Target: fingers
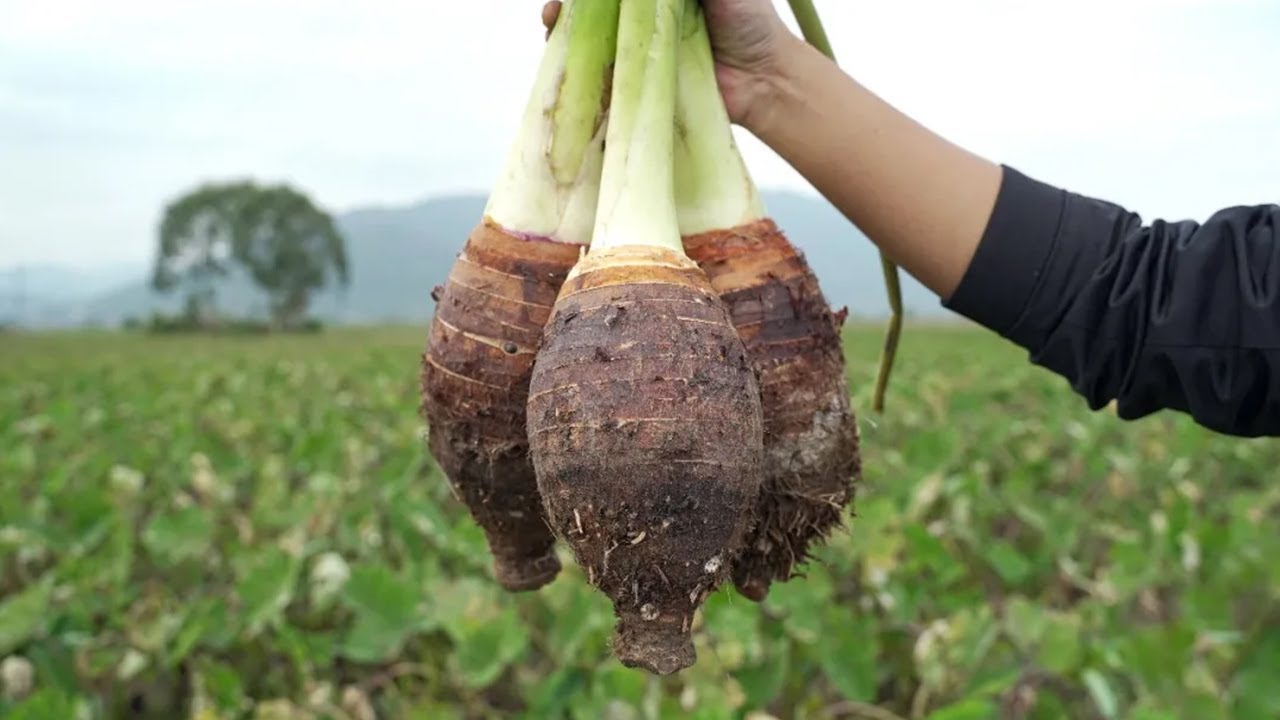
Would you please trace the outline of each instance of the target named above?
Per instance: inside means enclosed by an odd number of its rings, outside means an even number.
[[[548,38],[555,25],[561,10],[562,3],[558,0],[552,0],[545,4],[542,10],[542,21],[546,29]]]

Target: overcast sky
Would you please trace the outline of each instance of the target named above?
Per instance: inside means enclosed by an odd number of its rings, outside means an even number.
[[[334,212],[365,205],[410,203],[437,194],[485,190],[496,176],[511,139],[542,47],[538,0],[213,0],[0,0],[0,264],[51,262],[80,265],[150,262],[155,226],[163,203],[199,181],[246,176],[296,182]],[[1150,218],[1201,218],[1221,206],[1280,200],[1280,0],[817,0],[843,66],[882,96],[952,139],[1050,182],[1120,202]],[[761,186],[812,190],[761,144],[744,136],[744,151]]]

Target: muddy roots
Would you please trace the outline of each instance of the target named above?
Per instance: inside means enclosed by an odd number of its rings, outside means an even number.
[[[729,308],[751,362],[759,375],[765,430],[764,484],[757,508],[757,521],[732,572],[735,585],[746,598],[764,600],[772,583],[791,579],[816,545],[842,524],[844,511],[852,504],[861,469],[858,424],[850,403],[840,333],[844,315],[832,313],[808,264],[772,221],[764,220],[729,231],[718,231],[685,238],[686,251],[699,265]]]
[[[726,310],[695,265],[673,252],[649,249],[634,259],[638,266],[587,269],[565,284],[534,370],[529,399],[529,432],[542,495],[555,531],[567,541],[592,584],[611,597],[618,619],[614,651],[623,664],[666,675],[691,665],[696,657],[689,632],[698,606],[724,580],[748,527],[761,482],[762,419],[756,379]]]
[[[437,304],[421,374],[421,410],[429,425],[428,447],[455,491],[486,535],[498,581],[509,591],[532,591],[554,580],[561,567],[554,551],[555,538],[546,522],[526,439],[526,400],[533,363],[541,341],[542,330],[562,283],[581,253],[579,246],[518,237],[486,222],[475,229],[455,263],[446,285],[436,291]]]

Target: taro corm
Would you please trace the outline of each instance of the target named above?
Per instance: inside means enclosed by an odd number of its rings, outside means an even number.
[[[553,580],[560,570],[553,534],[547,525],[528,451],[525,410],[531,370],[552,305],[567,274],[580,257],[593,229],[599,187],[610,80],[617,41],[618,1],[570,0],[547,44],[519,131],[502,175],[489,200],[483,219],[469,236],[444,285],[432,295],[438,300],[421,369],[422,411],[429,425],[428,447],[452,485],[486,535],[498,581],[510,591],[534,590]]]
[[[714,288],[730,309],[733,321],[759,378],[764,420],[764,483],[757,509],[757,520],[731,573],[737,589],[751,600],[763,600],[772,582],[791,579],[796,565],[806,559],[812,546],[841,524],[845,507],[851,503],[860,470],[858,425],[850,405],[840,333],[843,317],[832,313],[807,262],[767,214],[733,138],[727,112],[717,88],[714,63],[706,25],[698,2],[688,4],[682,40],[676,117],[675,192],[686,253],[707,273]]]
[[[673,156],[678,50],[685,0],[623,0],[598,212],[589,252],[571,272],[560,293],[535,364],[528,405],[530,447],[551,526],[569,544],[591,583],[611,598],[618,619],[612,646],[622,664],[666,675],[692,665],[696,657],[690,633],[695,614],[707,596],[729,578],[729,568],[748,530],[762,479],[763,424],[759,387],[727,308],[699,267],[684,254],[675,207]]]

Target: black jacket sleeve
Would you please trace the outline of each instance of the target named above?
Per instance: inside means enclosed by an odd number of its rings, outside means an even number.
[[[943,305],[994,331],[1028,351],[1032,362],[1064,377],[1095,411],[1115,400],[1119,417],[1133,420],[1167,408],[1187,413],[1199,424],[1221,433],[1251,437],[1280,434],[1280,205],[1241,206],[1221,210],[1202,222],[1153,222],[1146,224],[1135,214],[1117,205],[1052,187],[1005,166],[1001,190],[981,244],[959,287]]]

